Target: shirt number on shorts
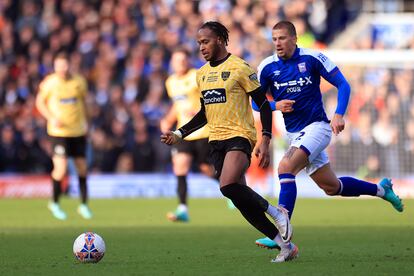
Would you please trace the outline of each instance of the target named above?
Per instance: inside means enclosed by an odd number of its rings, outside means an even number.
[[[305,134],[305,132],[300,132],[300,135],[294,140],[301,140],[301,136],[302,138]]]

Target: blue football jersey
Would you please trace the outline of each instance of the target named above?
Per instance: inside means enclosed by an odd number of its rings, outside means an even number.
[[[330,81],[338,70],[337,66],[330,61],[326,56],[317,51],[297,47],[292,57],[287,60],[279,59],[277,55],[275,54],[264,59],[260,64],[258,68],[258,78],[264,90],[266,91],[270,90],[275,101],[279,101],[285,99],[296,100],[293,105],[294,111],[289,113],[283,113],[286,129],[290,132],[298,132],[311,123],[319,121],[329,121],[324,110],[320,88],[320,76]]]

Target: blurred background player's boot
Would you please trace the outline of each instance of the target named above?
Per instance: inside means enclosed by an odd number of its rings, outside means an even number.
[[[403,205],[401,200],[394,192],[392,187],[393,185],[391,181],[391,179],[385,178],[381,180],[379,184],[384,190],[384,195],[382,198],[387,201],[391,203],[392,205],[397,211],[402,212],[404,208],[404,205]]]
[[[258,239],[255,241],[256,245],[264,248],[271,249],[276,249],[280,250],[280,246],[274,241],[267,237]]]
[[[167,219],[171,221],[184,222],[188,222],[189,220],[188,210],[186,206],[182,204],[180,204],[176,210],[175,212],[171,212],[167,213]]]
[[[61,209],[59,204],[54,202],[49,202],[48,204],[48,208],[52,213],[54,217],[60,220],[66,220],[67,216],[65,212]]]
[[[80,215],[85,219],[90,219],[94,216],[93,215],[91,211],[87,205],[86,204],[82,204],[78,207],[77,211],[79,214]]]

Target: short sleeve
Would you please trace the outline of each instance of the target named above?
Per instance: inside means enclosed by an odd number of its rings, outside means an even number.
[[[39,85],[39,89],[38,94],[37,96],[43,98],[43,99],[47,99],[49,97],[50,91],[50,84],[49,78],[45,78]]]
[[[242,88],[247,92],[245,93],[249,93],[259,88],[260,88],[260,83],[259,83],[257,75],[253,68],[251,68],[246,62],[243,67],[240,70],[240,72],[238,78],[238,82]]]
[[[197,71],[196,69],[196,82],[197,88],[200,88],[200,79],[201,73],[199,68]],[[200,98],[203,98],[201,91],[201,89],[198,89]]]
[[[167,93],[170,98],[172,97],[172,91],[171,78],[172,78],[170,75],[170,78],[169,76],[165,82],[165,86]]]
[[[336,65],[326,56],[323,54],[319,52],[315,52],[315,54],[313,55],[317,70],[319,71],[319,73],[323,78],[327,79],[331,76],[329,75],[334,75],[338,69]]]

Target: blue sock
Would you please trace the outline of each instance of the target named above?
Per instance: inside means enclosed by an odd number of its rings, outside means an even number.
[[[295,179],[295,175],[291,174],[280,174],[279,177],[280,182],[281,186],[279,197],[279,202],[278,204],[282,206],[288,210],[289,218],[292,216],[294,208],[297,195],[297,189]]]
[[[378,185],[354,178],[345,176],[346,177],[340,177],[339,179],[341,182],[341,186],[339,192],[338,190],[338,195],[340,195],[346,197],[357,197],[361,195],[369,195],[376,196],[377,192],[377,186]]]

